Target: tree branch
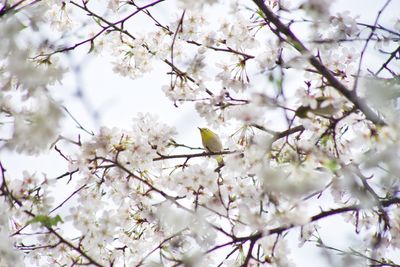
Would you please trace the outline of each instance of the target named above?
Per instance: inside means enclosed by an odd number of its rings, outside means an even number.
[[[287,42],[291,44],[297,51],[304,55],[307,55],[309,61],[312,66],[316,68],[321,75],[326,78],[330,85],[333,87],[343,95],[351,102],[355,105],[355,107],[363,112],[367,119],[374,123],[378,125],[386,125],[385,121],[378,116],[366,103],[363,99],[359,98],[354,90],[353,91],[349,89],[337,79],[327,67],[314,56],[312,55],[311,51],[307,48],[305,46],[289,28],[289,27],[282,23],[278,17],[266,6],[263,0],[253,0],[254,2],[263,13],[265,16],[265,22],[271,22],[276,28],[275,34],[283,33],[287,38]]]

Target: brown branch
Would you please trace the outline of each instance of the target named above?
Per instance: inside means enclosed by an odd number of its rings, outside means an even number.
[[[71,177],[70,178],[69,180],[73,179],[72,178],[72,175],[78,172],[80,170],[78,169],[75,170],[70,172],[71,171],[68,171],[60,175],[53,179],[57,180],[61,179],[67,176]]]
[[[329,44],[338,43],[353,42],[370,41],[381,42],[385,42],[389,41],[396,42],[400,41],[400,38],[398,37],[382,37],[384,38],[374,37],[376,38],[370,37],[372,38],[366,38],[340,39],[329,38],[327,39],[318,39],[309,41],[307,41],[311,43],[322,44]]]
[[[82,264],[83,265],[92,265],[100,267],[104,266],[103,265],[99,263],[85,252],[85,251],[82,250],[80,246],[75,246],[71,243],[65,239],[51,227],[45,227],[63,243],[80,254],[82,256],[88,260],[88,263]],[[33,214],[30,216],[34,216]]]
[[[232,237],[233,241],[223,244],[218,247],[221,247],[239,242],[244,242],[253,240],[256,241],[261,238],[268,235],[278,234],[278,235],[293,228],[299,225],[293,225],[283,226],[278,227],[268,230],[262,231],[258,231],[251,235],[243,237]],[[347,212],[354,211],[358,211],[366,208],[362,205],[350,205],[352,206],[343,207],[320,212],[319,214],[315,215],[310,218],[310,222],[314,222],[331,216]],[[380,205],[383,207],[387,207],[396,204],[400,204],[400,198],[392,198],[388,199],[379,201],[378,205]],[[207,253],[212,251],[215,249],[210,249]]]
[[[125,31],[122,27],[118,27],[117,24],[121,24],[122,20],[119,21],[114,23],[108,21],[101,16],[98,15],[87,8],[87,6],[82,6],[78,4],[73,1],[69,2],[76,6],[89,14],[89,16],[92,16],[96,18],[102,22],[108,25],[108,28],[112,28],[114,30],[126,35],[131,38],[131,39],[136,40],[136,38],[126,30]],[[183,76],[189,80],[190,81],[197,85],[199,85],[199,84],[196,80],[189,76],[186,72],[182,71],[167,59],[161,60],[168,65],[179,75]],[[152,3],[152,4],[147,5],[140,8],[136,11],[141,11],[148,7],[149,7],[155,4],[156,3]],[[208,95],[213,96],[213,94],[209,89],[205,88],[205,91]],[[154,54],[147,46],[148,45],[144,44],[142,46],[147,49],[149,53]],[[158,3],[162,1],[156,1]]]
[[[253,124],[249,125],[258,129],[266,132],[272,135],[273,137],[273,142],[274,142],[282,138],[287,137],[290,135],[295,133],[304,131],[305,129],[303,125],[299,125],[288,129],[280,132],[273,131],[268,129],[263,126],[255,124]]]
[[[173,69],[174,63],[174,52],[175,44],[178,33],[178,32],[183,30],[183,22],[185,14],[185,9],[182,13],[182,14],[172,39],[170,55],[171,67],[172,71],[170,72],[173,73],[174,67]],[[171,90],[173,90],[175,87],[177,80],[173,81],[173,77],[171,74],[170,85]]]
[[[153,191],[157,192],[159,194],[167,200],[171,201],[173,203],[178,207],[192,214],[195,212],[193,211],[188,208],[187,208],[178,202],[176,197],[173,197],[169,195],[163,191],[157,188],[148,181],[136,175],[131,171],[124,166],[119,162],[116,160],[112,160],[102,157],[98,157],[94,160],[98,159],[102,160],[104,162],[112,163],[116,165],[114,166],[119,168],[125,172],[130,176],[146,185],[150,189]]]
[[[364,23],[357,23],[357,25],[363,26],[369,28],[374,28],[378,30],[385,31],[391,34],[395,35],[400,36],[400,33],[387,28],[382,26],[383,25],[371,25]]]
[[[305,130],[304,126],[300,125],[288,129],[284,131],[277,133],[274,137],[274,141],[275,141],[282,138],[290,135],[294,133],[301,132]]]
[[[178,75],[183,76],[189,80],[190,81],[197,85],[200,85],[196,80],[191,77],[185,72],[181,70],[177,67],[171,62],[167,59],[164,59],[163,62],[170,66]],[[208,95],[213,96],[213,94],[209,89],[205,88],[205,90]]]
[[[7,6],[7,0],[6,2],[2,8],[0,10],[0,17],[1,17],[11,11],[15,13],[16,13],[27,7],[35,4],[41,1],[42,0],[36,0],[30,3],[28,3],[24,6],[20,6],[27,0],[21,0],[16,2],[12,5],[10,6]]]
[[[167,155],[161,155],[160,153],[160,157],[154,158],[153,157],[153,161],[156,161],[168,159],[189,158],[187,159],[198,157],[212,156],[219,155],[230,154],[237,153],[241,153],[238,151],[222,151],[220,152],[206,152],[191,154],[185,154]]]
[[[248,264],[250,260],[254,246],[257,240],[258,239],[251,239],[250,242],[249,248],[245,259],[242,265],[240,266],[244,267],[248,266]]]
[[[89,43],[92,45],[94,44],[94,40],[107,30],[107,27],[105,27],[97,33],[91,37],[82,41],[78,42],[71,46],[63,47],[60,48],[51,52],[51,53],[40,54],[40,55],[34,57],[34,59],[41,57],[44,57],[48,58],[55,54],[59,53],[66,52],[73,50],[80,46],[85,45],[83,44]]]
[[[398,47],[397,47],[394,51],[390,53],[390,57],[384,62],[380,68],[374,75],[376,76],[384,69],[386,69],[388,64],[395,58],[397,53],[399,53],[399,57],[400,55],[400,46]]]
[[[140,12],[161,2],[166,1],[164,0],[158,0],[151,3],[141,7],[136,6],[137,9],[126,17],[117,21],[113,23],[107,21],[103,18],[89,11],[86,4],[82,6],[81,6],[73,1],[70,1],[71,4],[76,6],[88,12],[90,17],[91,16],[92,16],[98,19],[107,24],[107,26],[103,27],[99,32],[90,38],[87,39],[77,43],[72,46],[61,48],[52,52],[53,53],[38,55],[41,56],[51,56],[55,54],[72,50],[84,44],[89,43],[93,44],[94,40],[106,31],[112,28],[115,30],[127,33],[127,32],[123,30],[123,25],[126,21]],[[121,28],[117,27],[117,25],[120,24]],[[129,36],[132,37],[134,36]]]
[[[365,102],[365,101],[357,96],[356,92],[349,89],[335,77],[329,69],[313,55],[309,49],[305,47],[305,46],[289,28],[289,27],[282,23],[278,17],[266,6],[263,0],[253,0],[254,2],[263,13],[265,17],[265,21],[268,23],[272,23],[276,28],[276,34],[283,33],[287,38],[287,42],[291,44],[297,51],[304,55],[307,55],[310,63],[314,68],[316,68],[321,75],[326,78],[330,85],[347,98],[351,102],[355,105],[356,108],[362,111],[367,119],[374,123],[378,125],[386,125],[385,121],[378,116]]]
[[[54,235],[58,238],[60,244],[62,243],[66,245],[77,252],[88,261],[85,265],[90,265],[90,264],[95,266],[102,267],[103,265],[98,262],[90,256],[84,251],[82,250],[80,246],[76,246],[71,243],[58,233],[51,227],[43,225],[49,232],[50,233]],[[9,199],[12,202],[16,202],[19,207],[23,207],[23,203],[14,196],[7,186],[5,176],[5,169],[1,163],[0,161],[0,171],[2,175],[2,183],[0,189],[2,195]],[[35,214],[28,210],[23,210],[23,212],[31,217],[36,217],[36,214]]]
[[[371,29],[372,29],[367,39],[361,52],[359,62],[357,71],[354,82],[352,90],[355,91],[356,91],[358,83],[359,76],[361,72],[361,68],[363,59],[364,58],[364,54],[368,46],[368,44],[370,40],[373,36],[375,32],[376,28],[376,26],[381,15],[384,10],[389,4],[391,1],[392,0],[387,0],[383,7],[379,10],[375,20],[374,25]]]
[[[230,47],[222,48],[211,46],[205,46],[202,44],[193,40],[188,40],[187,43],[192,44],[198,46],[203,46],[209,49],[216,51],[225,52],[235,54],[241,56],[243,56],[247,61],[247,59],[251,59],[255,58],[255,56],[238,51],[231,48]]]
[[[143,10],[165,1],[166,0],[158,0],[141,7],[136,7],[137,9],[132,13],[126,17],[117,21],[113,23],[108,21],[101,16],[98,15],[88,9],[86,4],[80,5],[74,1],[70,1],[71,4],[83,10],[88,13],[89,16],[93,16],[106,24],[108,25],[102,28],[107,29],[111,28],[127,35],[133,39],[137,39],[124,29],[123,28],[123,24],[129,19]],[[120,23],[121,27],[116,26]]]
[[[144,10],[146,10],[150,7],[154,6],[166,0],[158,0],[156,1],[155,1],[146,5],[140,7],[136,5],[134,6],[137,8],[136,11],[124,18],[114,23],[114,25],[121,24],[121,26],[129,19],[140,12]]]
[[[70,199],[76,194],[87,186],[85,183],[84,185],[83,185],[73,192],[62,202],[57,206],[51,210],[48,214],[50,214],[62,206]]]
[[[161,242],[152,250],[145,255],[136,265],[136,267],[141,266],[148,257],[152,254],[159,249],[162,249],[162,246],[166,243],[172,239],[181,235],[184,230],[182,230],[172,235],[167,238],[166,238]]]

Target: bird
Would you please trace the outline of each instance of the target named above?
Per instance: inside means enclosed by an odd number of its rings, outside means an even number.
[[[202,128],[198,127],[201,137],[203,146],[206,151],[213,153],[217,153],[222,151],[223,147],[220,139],[218,135],[211,130],[207,128]],[[219,166],[225,165],[224,164],[224,163],[222,155],[216,155],[216,160]]]

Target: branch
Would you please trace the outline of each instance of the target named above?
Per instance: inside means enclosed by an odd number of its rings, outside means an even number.
[[[48,214],[50,214],[54,212],[56,210],[61,207],[70,199],[76,194],[87,186],[88,185],[84,184],[72,193],[63,201],[57,206],[51,210]]]
[[[328,68],[319,61],[316,57],[312,55],[310,50],[307,48],[305,46],[289,28],[289,27],[282,23],[278,17],[266,6],[263,0],[253,0],[254,2],[263,13],[265,17],[264,19],[267,23],[271,22],[276,28],[275,34],[278,35],[282,33],[287,36],[287,42],[291,44],[297,51],[304,55],[308,55],[308,59],[311,65],[316,68],[321,75],[326,78],[329,83],[333,87],[347,98],[351,102],[355,105],[355,107],[363,112],[367,119],[374,123],[378,125],[386,125],[385,121],[380,118],[365,102],[365,101],[357,96],[356,92],[349,89],[336,78]]]
[[[110,28],[121,33],[122,34],[126,35],[133,40],[137,40],[134,36],[126,30],[123,29],[123,24],[126,20],[139,12],[144,10],[161,2],[166,0],[159,0],[145,6],[137,7],[137,10],[126,18],[113,23],[107,20],[88,9],[86,5],[80,5],[72,1],[69,2],[84,11],[88,13],[88,16],[92,16],[104,23],[109,25],[103,28]],[[195,79],[191,77],[185,72],[179,69],[172,63],[167,59],[161,60],[168,65],[179,75],[183,76],[195,84],[199,86],[200,84]],[[213,96],[213,93],[209,89],[205,88],[204,90],[208,95]],[[154,54],[147,46],[146,44],[142,44],[143,47],[148,50],[149,53]],[[117,24],[121,24],[121,27],[118,27]]]
[[[153,253],[159,249],[162,249],[163,245],[172,239],[181,235],[184,230],[182,230],[166,238],[161,242],[152,250],[145,255],[135,266],[137,267],[143,265],[144,261]]]
[[[241,266],[244,267],[248,266],[248,264],[250,260],[254,246],[257,240],[258,239],[252,239],[251,238],[249,247],[245,260]]]
[[[390,57],[385,61],[377,72],[375,72],[375,76],[377,76],[382,70],[387,68],[388,64],[395,58],[397,53],[399,53],[400,55],[400,46],[398,47],[394,50],[394,51],[390,53]]]
[[[26,7],[33,5],[39,2],[40,2],[40,0],[36,0],[23,6],[20,6],[27,0],[22,0],[15,2],[13,5],[9,6],[8,7],[6,2],[3,7],[0,10],[0,17],[1,17],[11,11],[15,13],[19,12],[20,11]]]
[[[257,240],[265,236],[270,235],[277,234],[281,234],[286,231],[298,226],[299,225],[292,225],[278,227],[268,230],[262,231],[258,231],[251,235],[243,237],[234,237],[232,242],[224,244],[225,245],[232,243],[253,240]],[[362,205],[350,205],[352,206],[343,207],[326,211],[323,211],[318,214],[311,217],[309,222],[314,222],[319,220],[325,218],[335,215],[351,211],[358,211],[366,208]],[[400,198],[393,198],[385,200],[379,201],[378,205],[383,207],[387,207],[396,204],[400,204]]]
[[[191,154],[185,154],[167,155],[161,155],[160,153],[160,157],[152,159],[154,160],[152,161],[156,161],[168,159],[186,158],[188,159],[198,157],[211,156],[228,154],[239,153],[239,151],[223,151],[219,152],[206,152]]]
[[[360,58],[359,61],[357,73],[355,77],[355,79],[352,90],[355,91],[357,87],[359,75],[360,75],[361,71],[362,62],[364,57],[364,54],[367,48],[368,44],[370,40],[373,36],[375,32],[376,28],[376,26],[381,15],[384,10],[388,5],[391,1],[392,0],[387,0],[383,7],[380,9],[377,15],[375,20],[374,25],[371,29],[371,31],[369,35],[361,52]]]
[[[125,172],[131,177],[141,182],[147,186],[153,191],[157,192],[158,193],[167,200],[171,201],[174,204],[178,207],[190,213],[191,214],[195,213],[194,212],[188,208],[187,208],[178,202],[176,197],[173,197],[169,195],[162,190],[159,189],[154,186],[148,181],[136,175],[131,171],[124,166],[117,160],[114,161],[103,157],[96,157],[95,160],[99,159],[103,161],[104,162],[112,163],[117,167],[124,171]]]
[[[49,232],[57,237],[59,241],[58,245],[59,244],[63,243],[64,244],[73,250],[74,250],[79,253],[79,255],[85,258],[88,262],[83,264],[84,265],[93,265],[98,267],[102,267],[103,265],[98,262],[90,256],[78,245],[76,246],[71,243],[58,233],[51,227],[43,225]],[[0,187],[1,196],[2,195],[6,197],[6,198],[10,200],[10,202],[16,202],[19,207],[23,207],[23,203],[17,198],[16,198],[8,188],[6,183],[5,174],[6,170],[3,166],[1,162],[0,163],[0,172],[2,176],[2,183]],[[36,214],[35,214],[28,210],[23,210],[23,212],[31,217],[36,217]]]

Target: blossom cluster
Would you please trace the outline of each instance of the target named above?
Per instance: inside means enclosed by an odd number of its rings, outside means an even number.
[[[58,133],[58,125],[62,115],[60,108],[48,90],[49,86],[62,79],[65,69],[58,63],[56,57],[52,62],[33,59],[41,49],[41,44],[32,36],[39,30],[34,27],[35,23],[40,23],[42,19],[39,14],[43,9],[42,4],[31,8],[27,14],[13,15],[12,10],[0,16],[2,28],[0,35],[2,42],[0,50],[0,84],[1,90],[0,94],[1,126],[3,132],[1,139],[10,149],[31,154],[36,154],[48,148],[50,144],[56,140]]]

